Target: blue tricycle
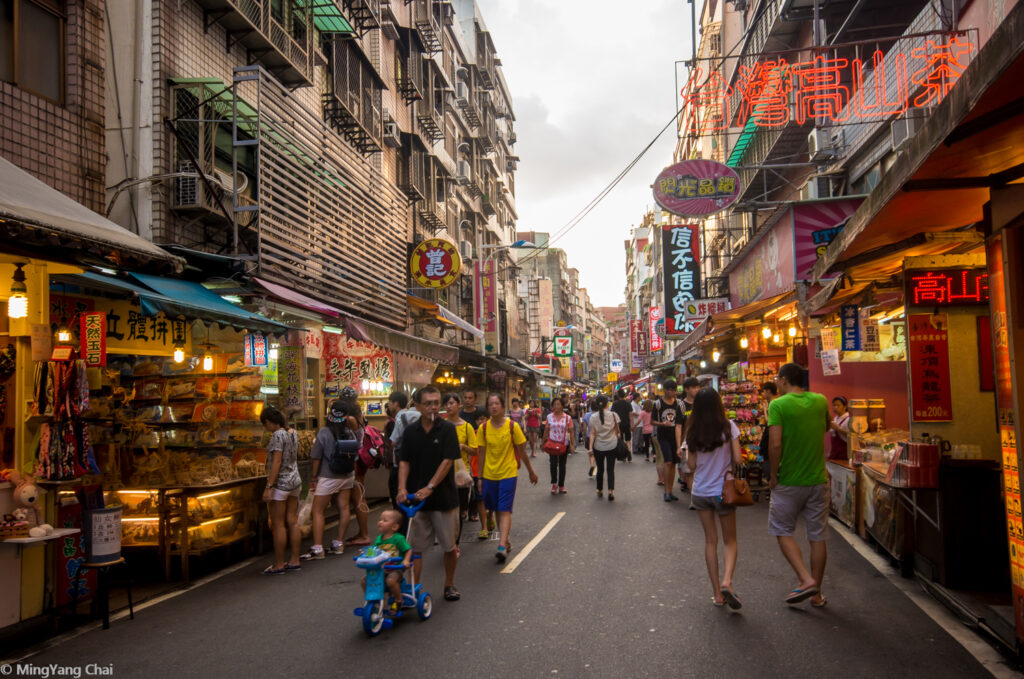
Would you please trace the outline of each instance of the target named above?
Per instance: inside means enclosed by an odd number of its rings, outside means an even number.
[[[354,609],[354,614],[362,619],[363,627],[367,635],[372,637],[377,635],[384,629],[390,629],[394,624],[394,620],[403,616],[403,610],[415,608],[421,621],[430,618],[432,611],[432,600],[430,594],[423,590],[423,585],[415,582],[415,572],[410,568],[409,580],[401,582],[402,601],[399,610],[393,614],[388,611],[393,600],[386,587],[385,578],[387,572],[404,570],[401,557],[394,557],[385,551],[369,546],[354,558],[357,565],[366,571],[366,583],[365,600],[363,606]],[[422,506],[423,502],[413,506],[401,505],[403,512],[411,519]],[[421,558],[415,555],[413,559]]]

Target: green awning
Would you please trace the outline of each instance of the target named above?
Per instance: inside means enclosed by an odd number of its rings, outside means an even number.
[[[296,4],[301,8],[308,8],[312,16],[313,21],[317,29],[324,33],[355,35],[355,31],[351,24],[346,19],[337,3],[333,0],[296,0]]]
[[[233,102],[234,96],[230,87],[222,80],[215,78],[168,78],[169,82],[174,85],[182,85],[203,86],[208,92],[202,92],[198,95],[200,102],[206,102],[213,106],[215,112],[223,119],[231,121],[233,113]],[[238,110],[239,116],[249,122],[255,122],[257,118],[257,110],[242,98],[238,97]]]
[[[758,129],[753,116],[751,116],[747,121],[726,163],[730,167],[737,167],[741,162],[747,150],[753,141]]]

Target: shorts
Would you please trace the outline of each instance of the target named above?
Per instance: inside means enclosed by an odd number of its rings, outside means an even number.
[[[316,487],[314,493],[315,496],[331,496],[345,490],[351,490],[355,485],[355,479],[353,473],[344,478],[338,478],[318,477]]]
[[[408,533],[410,544],[415,552],[421,553],[433,545],[436,539],[443,552],[448,553],[456,549],[456,540],[459,532],[460,516],[458,507],[449,510],[439,511],[420,511],[411,520]]]
[[[806,525],[807,539],[811,542],[821,542],[827,538],[828,530],[829,496],[828,483],[809,486],[791,486],[779,485],[771,491],[769,515],[769,531],[774,536],[794,536],[798,517],[803,516]]]
[[[737,507],[723,505],[720,497],[691,496],[691,503],[690,508],[699,511],[714,511],[719,516],[726,516],[735,512]]]
[[[529,426],[526,429],[528,434],[535,434],[540,435],[541,431],[542,431],[542,427],[538,426],[537,427]]]
[[[679,464],[681,461],[679,451],[674,442],[665,441],[661,439],[657,439],[657,444],[655,451],[656,463],[661,464]]]
[[[483,499],[485,507],[488,511],[512,512],[517,482],[517,476],[499,480],[483,479]]]
[[[290,497],[299,498],[301,493],[301,487],[298,487],[292,490],[282,490],[273,486],[271,501],[285,501]]]

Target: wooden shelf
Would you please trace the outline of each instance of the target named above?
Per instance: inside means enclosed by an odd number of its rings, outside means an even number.
[[[24,545],[35,544],[58,539],[68,536],[81,533],[81,529],[73,528],[66,528],[62,529],[57,529],[50,535],[39,537],[33,537],[13,538],[2,541],[0,544],[5,544]]]

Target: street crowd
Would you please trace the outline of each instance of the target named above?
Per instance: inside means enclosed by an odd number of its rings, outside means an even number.
[[[312,449],[311,509],[312,546],[300,555],[299,505],[301,482],[297,466],[298,437],[281,412],[266,407],[260,419],[271,436],[267,455],[268,483],[263,499],[269,504],[275,561],[263,572],[272,576],[301,570],[302,562],[344,552],[346,546],[372,545],[401,558],[419,582],[423,559],[411,560],[436,544],[443,554],[445,601],[460,600],[455,578],[464,533],[486,541],[497,531],[496,562],[505,563],[513,553],[512,521],[517,485],[523,467],[531,485],[540,481],[533,460],[548,455],[551,495],[567,495],[566,459],[582,445],[590,458],[589,475],[595,479],[597,500],[615,501],[615,463],[642,459],[654,462],[663,502],[679,501],[673,486],[690,495],[689,508],[698,514],[705,536],[705,559],[715,606],[743,607],[732,581],[738,557],[736,510],[742,503],[732,491],[750,492],[735,481],[742,459],[738,428],[728,417],[719,392],[690,377],[680,387],[671,379],[661,385],[662,396],[647,399],[621,389],[611,402],[604,394],[586,399],[564,396],[506,403],[503,395],[491,392],[480,407],[474,389],[442,394],[436,386],[425,386],[411,395],[393,391],[387,405],[389,421],[381,440],[381,461],[390,468],[390,494],[394,510],[383,511],[377,523],[378,536],[370,538],[363,480],[369,468],[366,459],[351,453],[379,434],[364,421],[354,390],[346,389],[330,407],[327,425],[319,431]],[[806,370],[794,363],[782,365],[774,381],[762,385],[762,396],[767,403],[767,427],[762,445],[770,491],[769,530],[796,576],[796,584],[783,600],[788,604],[827,605],[822,589],[826,560],[828,504],[824,438],[833,428],[825,396],[806,390]],[[334,501],[340,516],[336,537],[325,543],[325,512]],[[795,533],[802,517],[810,550],[809,567]],[[399,607],[401,572],[391,571],[386,582]],[[345,542],[353,506],[358,532]],[[405,505],[420,506],[411,519],[397,509]],[[719,528],[724,549],[724,566],[719,570]]]

